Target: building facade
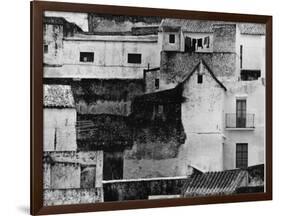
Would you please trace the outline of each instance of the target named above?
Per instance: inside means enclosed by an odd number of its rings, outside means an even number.
[[[191,159],[190,164],[204,171],[213,171],[240,168],[264,163],[265,103],[265,88],[264,84],[265,76],[265,26],[258,24],[240,24],[185,20],[166,19],[162,21],[159,34],[163,42],[162,47],[160,73],[160,84],[158,89],[162,90],[175,87],[183,78],[191,73],[199,62],[204,62],[204,67],[213,72],[214,77],[225,86],[226,91],[222,94],[218,93],[204,72],[194,77],[194,85],[191,83],[184,88],[193,93],[184,95],[189,104],[187,107],[183,102],[182,116],[194,116],[183,120],[183,124],[187,124],[185,132],[192,130],[202,138],[202,131],[208,134],[205,141],[199,141],[194,138],[186,139],[187,146],[194,141],[198,147],[189,146],[192,155],[202,155],[205,159],[220,158],[216,166],[211,163],[201,164]],[[211,153],[214,146],[208,145],[206,141],[212,139],[215,133],[220,133],[222,139],[216,143],[221,145],[220,150],[214,151],[218,154]],[[204,150],[212,154],[208,156],[203,154]],[[200,151],[200,144],[206,144]],[[204,161],[201,157],[198,161]]]
[[[44,82],[50,91],[45,92],[51,95],[62,92],[59,99],[66,98],[61,108],[46,104],[44,111],[44,148],[45,153],[44,176],[46,190],[45,194],[49,204],[58,203],[60,193],[73,193],[73,200],[63,200],[64,205],[75,200],[83,203],[83,195],[97,193],[90,202],[103,202],[103,185],[108,192],[106,200],[125,199],[126,195],[123,190],[121,195],[116,190],[128,187],[129,182],[141,179],[152,192],[153,184],[165,189],[168,184],[175,184],[175,191],[179,192],[186,178],[196,169],[202,173],[223,171],[263,164],[265,151],[264,141],[265,135],[265,26],[258,24],[244,24],[204,21],[112,16],[88,14],[89,32],[84,32],[77,26],[61,18],[48,17],[44,19]],[[71,105],[67,108],[67,95],[65,91],[72,93]],[[147,197],[152,194],[145,193],[138,197]],[[159,190],[152,195],[162,195]],[[127,195],[132,198],[134,194]]]

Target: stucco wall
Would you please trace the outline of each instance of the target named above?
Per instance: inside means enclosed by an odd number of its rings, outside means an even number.
[[[224,141],[222,133],[187,133],[186,145],[187,151],[187,156],[186,156],[189,165],[198,169],[205,172],[210,171],[223,171],[223,143]]]
[[[201,69],[196,70],[190,78],[186,81],[184,83],[183,97],[185,98],[185,102],[182,103],[182,120],[184,127],[186,133],[205,133],[222,132],[223,128],[223,110],[225,91],[215,80],[211,75],[207,69],[201,63]],[[203,75],[203,79],[202,83],[197,83],[197,77],[198,73]]]
[[[265,159],[264,152],[265,154],[265,91],[265,87],[260,80],[255,81],[244,81],[233,83],[225,84],[229,87],[226,96],[225,109],[225,113],[236,113],[236,98],[245,98],[247,105],[247,114],[254,114],[254,128],[246,130],[245,129],[237,130],[225,129],[224,133],[226,137],[225,147],[224,154],[225,162],[224,160],[225,169],[232,169],[236,167],[235,161],[236,155],[236,143],[248,143],[248,165],[250,166],[264,163]]]
[[[51,166],[51,188],[54,189],[58,189],[65,188],[63,189],[72,188],[80,188],[80,174],[81,170],[79,164],[65,163],[55,163],[55,164]]]
[[[63,65],[60,69],[49,67],[44,67],[44,77],[58,77],[89,78],[95,78],[106,79],[110,78],[129,79],[143,78],[143,69],[147,68],[149,63],[149,67],[159,67],[160,63],[160,48],[157,42],[157,36],[93,36],[98,37],[90,40],[79,39],[79,37],[75,39],[69,38],[64,40],[63,57]],[[94,62],[80,62],[80,52],[94,52]],[[140,64],[128,63],[128,53],[138,53],[142,55]]]
[[[239,44],[243,46],[242,69],[259,70],[261,70],[261,77],[265,77],[265,36],[263,35],[240,35],[239,38]]]
[[[214,24],[213,27],[214,32],[213,35],[213,52],[235,52],[236,50],[236,24]]]
[[[82,176],[82,171],[93,168],[96,173],[89,173],[88,177],[91,178],[91,176],[96,179],[93,179],[90,181],[96,183],[91,187],[101,187],[102,183],[103,167],[103,151],[78,151],[80,152],[72,151],[61,151],[57,152],[44,152],[44,189],[54,189],[77,188],[85,188],[85,183]]]
[[[71,108],[64,109],[54,108],[44,108],[43,114],[44,120],[44,136],[43,143],[44,151],[73,151],[77,149],[76,140],[76,131],[75,127],[76,121],[76,110]]]
[[[181,47],[181,34],[180,30],[177,32],[162,32],[158,34],[161,34],[163,38],[162,39],[162,50],[165,51],[180,51]],[[175,35],[175,43],[170,43],[169,40],[169,35]]]
[[[185,144],[181,147],[181,151],[186,153],[186,163],[203,171],[217,171],[223,169],[223,120],[225,91],[214,79],[206,68],[202,64],[184,84],[183,97],[187,99],[182,104],[182,121],[186,135],[186,139]],[[203,83],[197,83],[197,74],[199,73],[203,75]]]
[[[44,64],[57,65],[61,65],[63,60],[63,41],[62,43],[63,35],[63,25],[45,24],[44,23],[43,29],[44,33],[43,34],[44,45],[48,45],[48,52],[44,53],[43,60]]]

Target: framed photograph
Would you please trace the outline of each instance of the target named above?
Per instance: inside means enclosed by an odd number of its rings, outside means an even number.
[[[266,200],[272,200],[272,16],[160,9],[35,1],[31,5],[31,214],[50,214],[129,209]]]

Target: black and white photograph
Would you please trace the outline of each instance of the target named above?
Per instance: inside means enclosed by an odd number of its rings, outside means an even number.
[[[43,19],[43,193],[44,206],[144,200],[223,196],[252,193],[264,193],[266,186],[265,176],[266,158],[265,144],[266,58],[265,54],[266,36],[266,24],[238,22],[166,18],[154,16],[129,16],[92,13],[45,11]]]

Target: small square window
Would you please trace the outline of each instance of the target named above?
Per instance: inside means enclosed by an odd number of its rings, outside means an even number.
[[[128,56],[128,63],[140,64],[141,62],[141,54],[131,53],[129,53]]]
[[[197,78],[197,82],[198,84],[202,84],[203,82],[203,75],[202,74],[198,74]]]
[[[159,79],[155,79],[155,89],[159,89]]]
[[[174,34],[170,34],[169,37],[169,43],[175,43],[175,35]]]
[[[48,45],[45,44],[44,47],[44,53],[48,53]]]
[[[94,62],[94,52],[80,52],[80,62]]]

